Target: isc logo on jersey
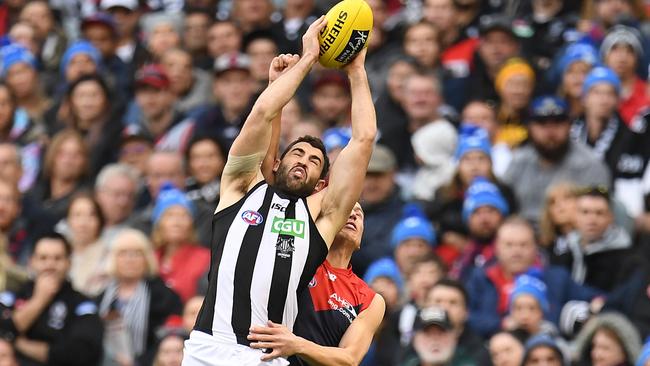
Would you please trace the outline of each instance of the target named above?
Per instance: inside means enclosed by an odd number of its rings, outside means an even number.
[[[263,222],[263,218],[261,214],[255,211],[251,210],[246,210],[248,211],[243,212],[241,216],[242,219],[248,224],[253,226],[257,226]]]
[[[279,217],[275,217],[272,224],[271,232],[283,235],[287,235],[302,238],[304,238],[305,230],[305,222],[300,220],[292,219],[286,219]]]

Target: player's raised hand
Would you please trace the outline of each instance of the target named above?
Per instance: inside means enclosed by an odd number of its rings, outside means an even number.
[[[272,60],[269,70],[269,83],[271,83],[278,79],[280,76],[290,69],[300,60],[300,56],[295,54],[280,54]]]
[[[314,60],[314,61],[318,59],[320,46],[319,36],[320,32],[324,29],[327,24],[327,20],[324,15],[313,22],[305,33],[302,38],[303,48],[303,57],[308,56]]]
[[[343,67],[343,70],[348,74],[349,74],[356,71],[361,71],[365,70],[365,62],[367,51],[367,47],[365,47],[358,53],[360,54],[356,55],[352,61]]]
[[[269,361],[279,357],[287,357],[296,354],[300,343],[303,339],[295,335],[285,326],[268,321],[268,326],[264,327],[260,326],[252,326],[247,340],[254,341],[250,345],[251,348],[260,349],[271,349],[271,352],[261,357],[261,361]]]

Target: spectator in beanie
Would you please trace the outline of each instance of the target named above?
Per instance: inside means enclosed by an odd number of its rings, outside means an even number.
[[[644,51],[641,41],[641,35],[633,28],[621,25],[613,28],[608,32],[601,45],[600,52],[605,65],[613,70],[620,80],[620,93],[619,112],[623,121],[631,127],[632,119],[641,109],[650,105],[650,98],[646,92],[646,83],[636,73],[638,63],[643,59]]]
[[[111,277],[107,288],[97,299],[100,315],[104,320],[107,330],[104,345],[105,353],[104,357],[112,362],[139,364],[152,357],[156,340],[155,331],[172,315],[180,315],[182,311],[182,304],[177,294],[170,289],[157,277],[158,269],[152,245],[143,233],[133,229],[124,229],[114,237],[108,257],[108,271]],[[120,340],[128,342],[120,345]]]
[[[431,223],[421,216],[416,213],[409,213],[409,215],[402,219],[393,229],[391,242],[394,250],[394,258],[403,277],[409,278],[416,264],[421,260],[431,255],[432,250],[436,243],[435,232]]]
[[[404,203],[400,196],[399,189],[395,181],[395,176],[397,169],[396,159],[392,152],[386,147],[381,145],[376,145],[370,160],[361,196],[361,202],[365,215],[365,228],[362,239],[361,249],[355,253],[352,259],[352,264],[355,271],[360,274],[364,272],[372,262],[383,257],[392,255],[393,251],[390,242],[391,232],[402,216],[402,210]]]
[[[412,184],[409,184],[412,197],[419,201],[430,202],[434,200],[435,194],[439,188],[447,183],[453,177],[455,170],[455,166],[452,158],[457,148],[458,134],[456,130],[452,124],[445,120],[439,120],[428,124],[417,130],[411,137],[411,145],[414,151],[416,162],[419,167],[414,177]]]
[[[169,86],[170,90],[176,97],[175,109],[180,112],[186,115],[196,115],[200,113],[206,105],[210,103],[211,79],[211,75],[206,71],[194,67],[192,56],[189,52],[182,49],[175,48],[165,51],[161,58],[161,65],[170,82]]]
[[[549,336],[544,334],[533,337],[526,342],[525,347],[525,351],[522,363],[522,366],[534,366],[538,365],[559,366],[563,366],[567,365],[566,358],[556,341],[555,341]]]
[[[519,217],[514,217],[505,221],[499,229],[495,244],[495,263],[489,266],[475,270],[467,283],[467,289],[470,294],[470,314],[469,323],[472,329],[485,337],[492,335],[500,328],[502,320],[508,309],[508,301],[516,276],[526,272],[532,268],[540,267],[533,228],[527,221]],[[599,294],[596,290],[581,286],[572,281],[569,274],[562,268],[551,266],[541,269],[541,280],[546,285],[549,304],[548,320],[557,323],[562,306],[569,300],[578,300],[589,301]]]
[[[521,366],[524,352],[524,347],[520,339],[515,336],[513,332],[501,331],[492,336],[489,341],[488,346],[492,365],[497,366]]]
[[[187,197],[195,204],[199,206],[203,206],[207,205],[213,212],[218,202],[220,191],[220,179],[225,163],[225,152],[220,142],[213,138],[207,137],[195,137],[190,143],[187,150],[186,157],[187,166],[189,171],[189,177],[186,182],[186,186]]]
[[[322,124],[328,127],[341,126],[349,126],[350,122],[350,111],[351,101],[350,86],[348,80],[345,75],[333,70],[326,70],[319,75],[315,80],[312,86],[312,93],[310,101],[313,108],[314,117]]]
[[[569,107],[569,117],[572,119],[577,118],[584,113],[583,102],[583,85],[586,77],[590,70],[599,63],[599,58],[598,51],[590,44],[586,42],[576,42],[568,46],[562,54],[558,62],[558,67],[561,74],[561,79],[557,94],[564,98],[567,102]]]
[[[567,104],[561,99],[551,96],[542,96],[537,98],[532,102],[528,120],[528,134],[531,144],[521,148],[514,153],[513,159],[504,176],[504,182],[512,187],[520,205],[521,214],[527,219],[534,223],[538,222],[546,188],[553,183],[561,181],[568,181],[578,185],[595,184],[608,186],[610,181],[610,175],[606,166],[590,153],[589,149],[581,143],[571,141],[570,136],[571,125],[568,116]]]
[[[517,147],[527,139],[527,133],[524,123],[528,106],[535,86],[535,75],[534,71],[528,63],[522,59],[518,58],[514,58],[507,61],[495,76],[495,90],[499,96],[500,102],[497,111],[497,119],[499,126],[495,142],[507,144],[511,148]]]
[[[384,298],[386,305],[386,314],[391,313],[399,307],[402,296],[403,286],[402,276],[399,268],[393,259],[386,257],[373,262],[368,268],[364,275],[363,279],[373,290]]]
[[[344,127],[335,127],[325,130],[322,135],[321,138],[325,147],[330,164],[333,164],[335,160],[344,147],[348,144],[351,138],[351,129]]]
[[[224,142],[224,149],[229,150],[251,108],[255,90],[255,83],[250,70],[250,59],[245,55],[238,53],[232,53],[219,57],[214,63],[214,79],[212,85],[212,92],[217,101],[215,105],[210,106],[208,110],[197,118],[196,136],[209,136],[214,137]]]
[[[102,71],[101,54],[89,41],[81,40],[70,45],[66,50],[61,60],[60,67],[61,82],[57,83],[57,87],[55,90],[55,101],[64,95],[67,90],[68,85],[83,75],[88,75],[97,74]]]
[[[457,279],[465,282],[476,267],[482,267],[492,262],[494,254],[494,241],[499,228],[509,212],[509,206],[496,186],[483,177],[476,177],[468,188],[463,205],[462,218],[468,229],[468,242],[458,250],[458,254],[450,267],[450,277]]]
[[[163,184],[157,198],[152,215],[153,229],[151,236],[155,248],[159,266],[161,279],[180,296],[184,303],[197,293],[197,284],[208,268],[210,259],[210,251],[196,242],[193,220],[195,209],[191,202],[185,197],[184,193],[170,184]]]
[[[210,27],[208,31],[208,42],[207,47],[209,56],[215,60],[224,55],[235,53],[240,51],[242,42],[242,32],[235,22],[234,20],[216,20]]]
[[[638,119],[634,126],[628,127],[624,124],[616,110],[621,90],[621,85],[619,79],[613,71],[604,67],[596,67],[588,74],[583,87],[583,100],[586,113],[574,122],[571,132],[571,137],[575,140],[586,143],[592,150],[594,154],[608,166],[612,175],[614,196],[623,203],[629,216],[636,217],[644,211],[642,201],[644,193],[640,181],[648,167],[647,163],[650,156],[645,144],[650,135],[644,119]]]
[[[575,229],[577,188],[573,184],[560,182],[550,186],[547,190],[543,207],[540,216],[539,235],[540,241],[539,243],[542,247],[551,250],[556,241],[565,239],[567,235]]]
[[[611,312],[613,313],[603,313],[591,319],[582,329],[573,342],[573,358],[577,365],[581,366],[585,365],[604,366],[608,366],[633,365],[641,350],[641,341],[638,331],[630,321],[624,316],[620,314]]]
[[[615,224],[612,209],[611,199],[607,190],[601,187],[588,187],[578,192],[576,203],[575,230],[568,234],[565,240],[561,240],[556,243],[551,255],[551,263],[565,267],[571,274],[572,279],[576,282],[598,288],[608,293],[625,280],[621,277],[624,271],[623,265],[631,254],[632,241],[625,229]]]
[[[155,12],[143,15],[140,20],[141,27],[145,46],[151,57],[151,61],[159,64],[164,53],[169,50],[181,46],[181,39],[183,19],[181,14],[177,13]]]

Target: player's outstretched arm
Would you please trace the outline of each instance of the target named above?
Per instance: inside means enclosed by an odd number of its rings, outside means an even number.
[[[293,96],[302,81],[318,59],[319,53],[319,44],[318,35],[321,29],[325,27],[327,21],[323,15],[310,26],[303,37],[303,55],[295,64],[262,92],[253,106],[239,134],[232,145],[222,177],[221,184],[221,198],[218,209],[228,206],[236,201],[255,184],[263,178],[260,170],[260,166],[268,150],[271,138],[271,123]],[[285,57],[276,58],[273,62],[281,62],[287,67],[293,56],[285,55]]]
[[[375,333],[383,319],[385,308],[384,300],[380,295],[376,294],[368,308],[360,314],[349,326],[340,342],[338,347],[325,347],[297,336],[292,333],[284,326],[277,324],[271,323],[269,327],[252,327],[249,339],[255,342],[250,344],[252,348],[272,349],[271,353],[262,357],[263,362],[279,357],[285,357],[296,355],[313,366],[338,366],[359,365],[369,348]]]
[[[351,124],[352,134],[350,142],[341,152],[332,167],[328,188],[315,195],[313,199],[320,199],[320,213],[317,219],[317,225],[326,242],[330,244],[340,229],[345,223],[354,205],[358,201],[372,151],[377,132],[375,111],[364,65],[367,49],[364,49],[353,61],[344,68],[350,80],[352,100],[351,113]]]

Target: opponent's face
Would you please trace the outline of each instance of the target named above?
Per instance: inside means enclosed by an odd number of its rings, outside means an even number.
[[[352,210],[348,219],[346,223],[337,235],[347,239],[355,245],[355,250],[360,249],[361,240],[364,228],[364,213],[362,209],[360,204],[357,202]]]
[[[277,162],[274,168],[275,178],[275,183],[278,188],[289,193],[302,197],[307,197],[324,184],[324,181],[319,178],[324,166],[324,157],[321,151],[306,142],[299,142],[293,146],[279,162]]]

